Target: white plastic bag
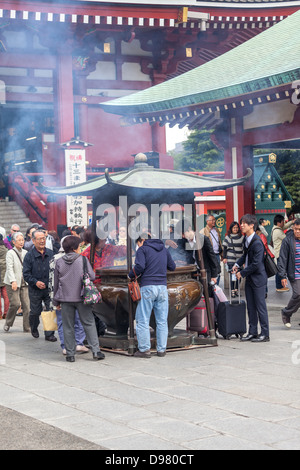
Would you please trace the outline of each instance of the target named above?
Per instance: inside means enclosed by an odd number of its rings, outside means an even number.
[[[218,298],[220,302],[225,302],[229,300],[227,298],[220,286],[216,285],[215,284],[214,289],[215,293]]]

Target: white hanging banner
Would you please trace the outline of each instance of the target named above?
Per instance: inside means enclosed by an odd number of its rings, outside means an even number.
[[[86,167],[85,150],[77,149],[65,149],[65,154],[66,186],[69,186],[81,183],[86,181]],[[87,215],[87,196],[67,196],[67,224],[69,228],[75,225],[86,226],[88,222]]]

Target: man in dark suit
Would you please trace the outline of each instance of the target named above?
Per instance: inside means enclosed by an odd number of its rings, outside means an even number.
[[[269,333],[269,326],[268,313],[265,299],[266,285],[268,280],[264,265],[264,247],[259,236],[255,232],[257,225],[257,221],[255,215],[247,214],[241,218],[241,228],[242,232],[245,236],[244,243],[244,252],[242,256],[237,262],[233,269],[239,279],[246,277],[245,290],[249,320],[249,334],[241,339],[243,341],[262,342],[266,342],[270,340]],[[261,332],[258,336],[258,320],[261,327]]]

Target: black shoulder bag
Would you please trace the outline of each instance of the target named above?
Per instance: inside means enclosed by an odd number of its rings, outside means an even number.
[[[265,248],[265,247],[261,239],[260,240],[264,249],[264,265],[266,273],[268,278],[275,276],[278,272],[278,268],[273,259]]]

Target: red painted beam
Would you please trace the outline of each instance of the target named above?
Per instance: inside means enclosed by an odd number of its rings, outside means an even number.
[[[244,131],[243,138],[243,146],[251,146],[259,144],[263,144],[274,143],[284,141],[295,140],[299,140],[299,123],[300,119],[298,118],[291,123],[281,124],[280,125],[263,127],[257,129],[253,129],[248,131]]]
[[[262,4],[257,4],[257,8],[249,7],[251,8],[239,8],[238,6],[230,7],[229,3],[227,7],[218,7],[214,6],[210,7],[207,6],[197,9],[193,7],[189,9],[189,12],[193,11],[197,11],[201,10],[201,12],[210,14],[210,16],[221,17],[228,17],[232,18],[236,17],[240,18],[243,17],[247,18],[252,17],[254,18],[261,17],[263,22],[265,17],[268,17],[271,22],[273,16],[288,16],[294,13],[299,10],[299,6],[286,6],[282,3],[276,7],[268,7],[267,4],[262,7],[259,6]]]
[[[162,19],[177,19],[180,8],[175,6],[169,7],[148,6],[142,5],[110,5],[72,4],[73,5],[60,3],[58,4],[39,2],[38,3],[19,1],[14,1],[1,1],[1,8],[4,10],[10,10],[34,12],[59,14],[63,13],[67,15],[77,14],[78,15],[103,16],[121,16]]]
[[[0,54],[0,67],[14,67],[34,68],[55,69],[57,64],[55,56],[39,54],[33,54],[35,55],[27,54],[15,54],[11,53],[7,54],[3,53],[5,54]]]
[[[151,81],[117,80],[105,80],[87,79],[86,84],[87,88],[93,89],[102,88],[113,90],[115,89],[118,90],[143,90],[151,86]]]
[[[26,102],[31,103],[29,102],[36,103],[53,103],[53,96],[52,94],[32,93],[23,93],[10,92],[6,93],[6,102]]]
[[[53,87],[53,79],[51,78],[38,77],[22,76],[16,76],[0,75],[0,80],[4,82],[6,86],[31,86],[33,85],[37,87]]]

